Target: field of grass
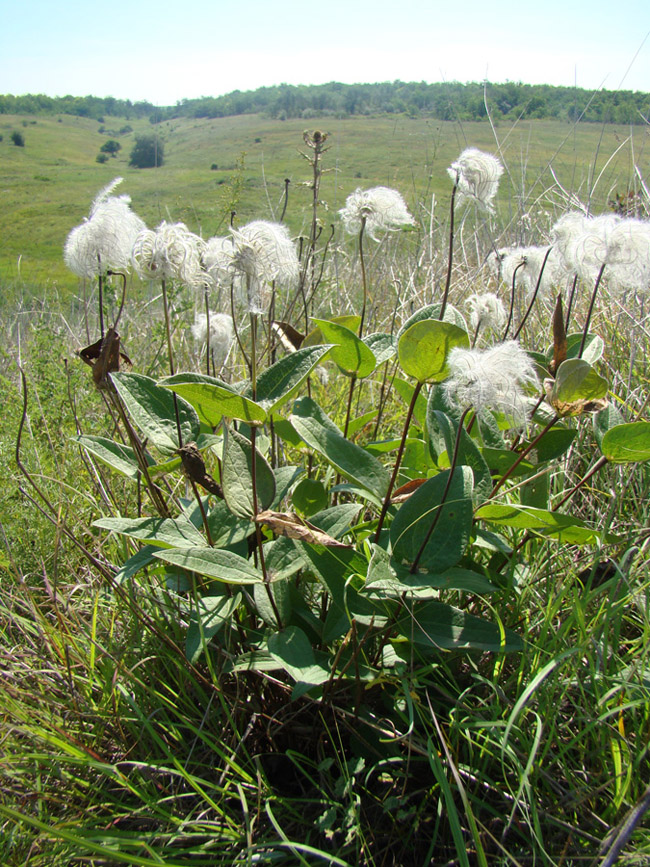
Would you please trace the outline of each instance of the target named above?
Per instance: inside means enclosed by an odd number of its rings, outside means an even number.
[[[502,414],[459,414],[444,393],[445,370],[434,363],[440,344],[488,348],[501,334],[472,333],[437,318],[447,275],[452,185],[445,169],[468,145],[499,154],[505,166],[493,214],[457,209],[449,301],[460,312],[471,292],[510,293],[484,265],[495,244],[548,243],[550,226],[579,199],[601,214],[616,193],[636,192],[648,218],[649,130],[534,121],[506,128],[387,117],[328,120],[314,267],[305,269],[304,296],[277,293],[278,315],[304,330],[304,318],[359,314],[367,297],[367,320],[321,327],[329,342],[350,351],[326,357],[308,341],[299,353],[274,355],[276,376],[263,378],[270,356],[268,321],[238,314],[239,341],[209,394],[192,391],[207,359],[188,328],[203,299],[179,284],[131,281],[119,330],[133,367],[107,382],[76,355],[99,335],[96,285],[81,286],[62,264],[62,246],[100,188],[120,174],[135,211],[150,225],[179,220],[204,237],[226,233],[233,209],[238,223],[281,216],[285,177],[290,180],[286,221],[294,237],[308,238],[312,225],[309,152],[303,141],[304,122],[248,117],[164,122],[165,166],[143,171],[127,167],[133,137],[151,124],[106,118],[104,126],[78,117],[0,117],[0,324],[6,337],[2,348],[0,450],[0,863],[9,867],[330,865],[338,867],[606,867],[650,864],[650,464],[648,295],[614,292],[605,278],[593,311],[583,360],[573,359],[589,387],[573,386],[576,414],[553,413],[553,342],[561,343],[554,296],[514,297],[512,329],[550,383],[548,401],[531,390],[529,426],[515,433]],[[337,212],[353,189],[381,184],[401,190],[415,224],[381,239],[344,235]],[[172,360],[187,401],[184,418],[222,492],[208,494],[180,471],[178,402],[159,383],[170,371]],[[297,540],[253,519],[268,508],[301,517]],[[592,286],[580,282],[569,333],[586,329]],[[217,574],[175,559],[186,541],[225,570]],[[120,280],[105,285],[107,326],[119,307]],[[632,432],[638,437],[631,458],[602,443]],[[101,166],[94,159],[108,137],[122,142],[118,157]],[[327,535],[303,541],[307,518]],[[410,498],[390,503],[390,492],[408,483]],[[12,130],[24,133],[24,149],[10,143]],[[297,486],[291,466],[310,484]]]
[[[280,122],[255,116],[169,121],[154,128],[146,121],[128,121],[134,131],[119,136],[126,119],[107,118],[101,135],[98,122],[72,116],[31,118],[4,115],[0,117],[0,184],[3,205],[0,215],[0,279],[74,290],[75,281],[62,265],[61,248],[70,229],[81,221],[97,191],[119,174],[126,179],[122,189],[131,195],[134,208],[151,228],[163,220],[182,221],[205,238],[225,232],[233,207],[241,224],[253,218],[272,219],[280,214],[285,177],[291,181],[287,221],[294,233],[304,231],[311,200],[309,166],[300,154],[306,151],[301,137],[307,122],[298,120]],[[549,167],[567,193],[592,202],[593,213],[601,213],[615,192],[623,193],[640,182],[634,167],[646,178],[650,167],[649,129],[533,121],[492,130],[488,123],[458,124],[401,117],[326,119],[323,128],[329,135],[321,197],[329,209],[320,219],[332,221],[352,189],[380,184],[398,188],[424,224],[435,195],[436,213],[447,210],[450,194],[445,168],[469,145],[500,154],[509,171],[502,183],[500,206],[506,219],[528,212],[536,220],[540,197],[555,183]],[[127,165],[135,134],[158,130],[165,144],[165,165],[155,170],[135,170]],[[118,139],[123,149],[103,166],[95,162],[100,146],[109,138]],[[14,147],[9,136],[14,129],[24,133],[25,148]]]

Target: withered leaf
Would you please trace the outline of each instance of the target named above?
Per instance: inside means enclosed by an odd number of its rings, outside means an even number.
[[[177,451],[180,456],[183,470],[186,476],[209,492],[223,499],[223,493],[221,487],[211,475],[207,472],[204,460],[195,442],[189,442],[180,447]]]
[[[265,525],[275,533],[293,539],[309,543],[330,547],[349,548],[353,547],[335,539],[308,522],[301,519],[293,513],[279,512],[271,510],[266,510],[258,513],[254,519],[257,523]]]
[[[401,503],[405,501],[423,484],[428,480],[426,479],[414,479],[404,484],[394,491],[391,497],[391,503]]]
[[[300,348],[305,337],[305,335],[299,331],[288,322],[280,320],[277,320],[272,323],[273,330],[279,339],[286,351],[290,352],[294,352]]]
[[[120,360],[131,367],[132,363],[126,353],[120,351],[120,336],[113,328],[109,328],[103,337],[79,351],[79,357],[92,367],[93,379],[99,389],[109,387],[108,374],[120,370]]]

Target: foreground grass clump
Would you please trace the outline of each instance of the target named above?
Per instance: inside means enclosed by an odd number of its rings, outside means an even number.
[[[3,860],[11,864],[125,863],[132,864],[575,864],[589,861],[643,863],[650,853],[643,817],[647,800],[649,585],[647,542],[650,441],[643,308],[650,281],[646,222],[622,216],[590,217],[587,208],[566,217],[550,203],[534,249],[503,224],[499,209],[501,162],[480,149],[467,149],[450,164],[448,218],[409,206],[396,189],[366,185],[349,196],[340,216],[350,237],[323,228],[321,183],[332,138],[309,132],[304,137],[313,203],[300,243],[276,220],[239,221],[207,241],[172,220],[142,229],[114,182],[97,195],[86,222],[69,234],[65,262],[86,282],[71,310],[37,306],[29,293],[8,317],[18,350],[6,383],[13,400],[2,425],[6,467],[21,488],[6,503],[3,621]],[[131,284],[125,267],[130,258],[147,285]],[[277,216],[291,214],[286,196]]]

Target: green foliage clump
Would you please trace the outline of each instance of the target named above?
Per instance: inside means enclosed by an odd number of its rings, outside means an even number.
[[[13,131],[11,134],[11,139],[14,145],[18,147],[25,147],[25,139],[23,134],[18,131]]]
[[[121,150],[122,146],[118,141],[113,139],[110,139],[104,142],[100,148],[100,152],[114,156]]]
[[[136,135],[135,142],[130,154],[129,165],[136,168],[145,168],[158,167],[162,165],[164,161],[164,144],[158,135]]]

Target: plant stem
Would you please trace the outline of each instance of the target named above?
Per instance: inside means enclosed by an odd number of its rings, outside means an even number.
[[[572,286],[569,297],[566,316],[565,323],[565,332],[568,333],[569,326],[574,298],[575,297],[578,279],[578,275],[576,273],[573,279]]]
[[[496,482],[488,499],[493,498],[504,483],[512,474],[519,465],[535,447],[542,438],[559,419],[559,415],[555,414],[543,429],[529,444],[519,455],[517,459],[508,469],[500,479]]]
[[[456,435],[452,460],[450,465],[448,478],[439,504],[434,517],[411,567],[409,571],[412,575],[417,571],[417,566],[439,520],[451,486],[456,467],[465,417],[472,408],[468,406],[463,412],[459,420]]]
[[[517,339],[523,328],[531,312],[537,297],[541,283],[545,266],[550,255],[552,247],[549,247],[546,253],[539,272],[535,288],[529,304],[524,316],[517,330],[514,335],[514,339]]]
[[[256,544],[265,588],[276,619],[279,631],[283,628],[281,617],[271,590],[270,583],[266,567],[261,529],[259,525],[255,520],[255,532]],[[256,452],[256,435],[257,429],[256,425],[251,425],[251,479],[253,506],[253,518],[257,518],[258,510]],[[256,398],[256,382],[257,370],[256,366],[257,314],[251,312],[250,316],[251,326],[251,389],[254,401]]]
[[[578,354],[578,357],[581,358],[584,350],[588,334],[591,319],[595,303],[597,292],[607,263],[603,263],[599,271],[592,294],[586,321]]]
[[[511,284],[511,288],[509,312],[508,318],[505,330],[502,337],[502,341],[505,341],[509,332],[512,322],[514,311],[514,306],[516,282],[516,276],[519,269],[525,266],[525,262],[523,261],[514,268]]]
[[[455,200],[459,182],[460,175],[457,171],[455,183],[452,190],[450,208],[450,227],[448,253],[448,265],[444,292],[441,306],[438,318],[442,321],[444,319],[451,282],[453,262],[454,236]]]
[[[397,478],[403,456],[408,431],[418,397],[424,383],[418,382],[414,390],[412,398],[408,408],[401,439],[392,474],[387,491],[382,506],[374,541],[379,542],[380,535],[387,512],[390,505],[390,500]]]
[[[367,302],[367,279],[364,256],[363,243],[363,237],[366,224],[366,217],[362,216],[358,240],[362,280],[363,300],[358,335],[361,339],[365,321]]]

